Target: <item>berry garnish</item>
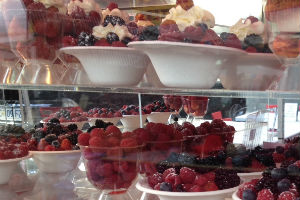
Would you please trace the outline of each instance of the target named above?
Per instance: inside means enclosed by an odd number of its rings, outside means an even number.
[[[110,2],[110,4],[106,7],[111,11],[114,9],[118,8],[118,4],[114,2]]]
[[[116,33],[110,32],[109,32],[106,37],[107,42],[111,44],[114,42],[119,41],[119,37]]]
[[[92,34],[84,33],[86,32],[81,32],[79,36],[78,37],[78,46],[93,46],[95,42],[95,39],[93,35]]]

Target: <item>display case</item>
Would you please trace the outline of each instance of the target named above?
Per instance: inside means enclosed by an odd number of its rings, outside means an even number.
[[[2,200],[138,200],[198,199],[213,200],[234,199],[259,200],[263,199],[296,200],[300,197],[300,124],[299,119],[300,101],[299,82],[300,56],[300,0],[279,1],[275,0],[228,1],[176,0],[125,0],[108,1],[100,0],[2,0],[0,4],[0,194]]]

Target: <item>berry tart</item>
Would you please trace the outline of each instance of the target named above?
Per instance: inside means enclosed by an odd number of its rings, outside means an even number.
[[[118,111],[112,108],[102,108],[97,107],[90,109],[87,113],[87,118],[88,116],[89,123],[91,126],[95,124],[96,120],[99,119],[104,121],[114,123],[112,124],[116,125],[122,117],[122,115],[121,111]]]

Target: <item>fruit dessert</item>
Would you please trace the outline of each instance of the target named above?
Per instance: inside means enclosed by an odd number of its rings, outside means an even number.
[[[164,95],[163,97],[165,105],[168,107],[171,107],[169,108],[176,110],[174,111],[178,111],[182,106],[182,100],[181,96],[168,95]]]
[[[104,129],[102,128],[95,128],[89,133],[84,133],[79,136],[78,141],[81,146],[82,153],[84,158],[85,164],[87,171],[87,176],[90,182],[96,187],[100,189],[115,190],[128,189],[137,176],[138,170],[137,164],[140,147],[136,139],[135,135],[130,132],[122,133],[116,126],[110,125]]]
[[[285,167],[269,169],[263,172],[263,177],[260,179],[255,179],[251,181],[246,183],[242,186],[241,186],[237,192],[237,196],[241,199],[262,200],[299,200],[300,184],[300,160]]]
[[[79,122],[86,121],[88,120],[86,115],[83,115],[83,113],[77,111],[73,111],[62,109],[60,111],[50,114],[47,118],[42,121],[47,122],[53,118],[58,118],[60,123],[69,122]]]
[[[9,159],[19,158],[27,156],[29,152],[29,148],[26,142],[16,143],[15,143],[11,140],[12,141],[7,141],[3,139],[1,140],[0,141],[0,160],[4,160]]]
[[[131,105],[123,105],[123,107],[118,111],[121,112],[122,115],[139,115],[139,106]],[[145,108],[142,108],[142,115],[147,114],[148,114]]]
[[[143,107],[145,111],[146,114],[149,114],[153,112],[174,112],[174,109],[172,109],[163,102],[159,100],[146,105]]]
[[[156,165],[156,172],[155,172],[147,177],[148,182],[149,186],[156,190],[172,192],[201,192],[214,191],[232,188],[240,185],[241,180],[236,171],[222,168],[217,168],[208,172],[202,172],[203,167],[198,168],[198,162],[197,158],[185,153],[175,154],[177,153],[172,153],[167,159],[160,162]]]
[[[242,41],[243,45],[243,49],[250,53],[257,53],[255,52],[264,53],[272,53],[268,45],[268,39],[266,36],[266,31],[264,23],[258,20],[259,19],[253,16],[249,16],[249,17],[244,20],[245,19],[240,19],[237,23],[230,27],[230,33],[232,33],[236,35],[240,41]],[[223,38],[224,33],[222,33],[220,38]]]
[[[74,150],[78,150],[79,148],[77,145],[79,135],[83,133],[78,129],[76,124],[71,124],[67,126],[62,126],[57,118],[52,118],[46,123],[40,125],[36,127],[32,134],[32,138],[30,138],[27,142],[31,151],[59,151]]]
[[[187,96],[184,96],[183,98],[182,96],[183,107],[184,111],[188,114],[190,114],[194,116],[203,116],[206,114],[208,103],[208,98],[206,97]]]
[[[111,108],[102,108],[97,107],[90,109],[87,113],[87,117],[94,118],[107,118],[118,117],[122,117],[122,113],[121,112]]]
[[[25,132],[25,131],[22,127],[14,125],[9,125],[11,124],[5,126],[1,126],[0,129],[0,140],[4,140],[10,143],[19,144],[22,142],[26,142],[30,137],[31,139],[31,133],[29,132]]]

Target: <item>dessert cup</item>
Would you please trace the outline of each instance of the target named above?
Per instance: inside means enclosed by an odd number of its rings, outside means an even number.
[[[168,123],[170,118],[172,114],[175,114],[175,112],[151,112],[147,117],[148,122],[158,123],[162,123],[166,124]]]
[[[242,180],[243,178],[244,182],[248,182],[254,179],[260,179],[262,176],[262,172],[251,172],[249,173],[238,173],[238,175]]]
[[[209,99],[206,97],[182,97],[182,102],[184,111],[188,114],[187,120],[193,122],[194,119],[202,119],[203,117],[206,113],[208,105]]]
[[[99,200],[118,199],[122,199],[126,200],[129,199],[133,199],[127,191],[130,186],[134,183],[137,177],[139,169],[139,165],[140,153],[142,146],[126,147],[92,147],[80,146],[84,160],[86,170],[87,178],[97,189],[101,190]]]
[[[135,129],[140,128],[140,125],[144,125],[145,122],[148,115],[142,115],[142,122],[140,122],[140,115],[123,115],[123,116],[120,120],[122,123],[124,127],[124,128],[123,132],[128,131],[133,131]]]

